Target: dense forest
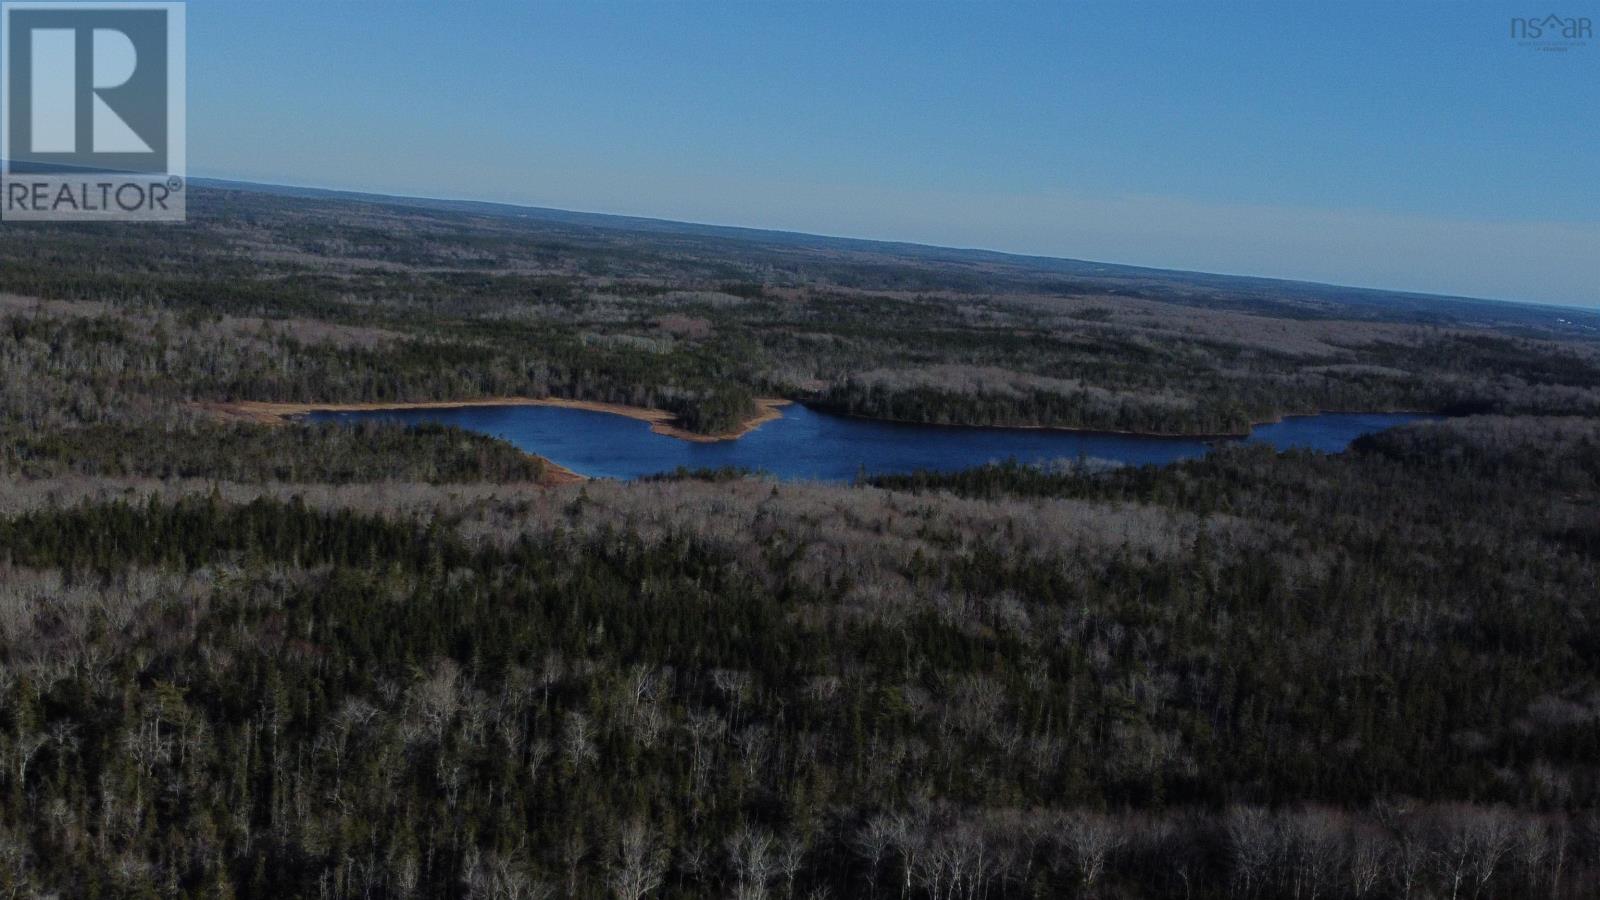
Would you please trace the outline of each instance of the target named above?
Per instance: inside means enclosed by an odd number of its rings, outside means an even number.
[[[847,488],[691,478],[567,487],[318,487],[77,478],[3,498],[4,852],[17,886],[86,895],[859,896],[1523,896],[1526,888],[1577,898],[1600,887],[1600,700],[1593,607],[1600,550],[1600,429],[1587,420],[1465,420],[1393,431],[1337,457],[1238,448],[1168,469],[1044,473],[1013,467]]]
[[[1600,889],[1600,344],[1523,312],[1440,301],[1436,317],[1327,289],[1231,281],[828,243],[497,217],[486,212],[219,191],[197,194],[186,229],[13,228],[0,244],[0,702],[0,896],[125,898],[1026,898],[1586,898]],[[227,401],[449,399],[515,394],[603,399],[672,410],[691,431],[721,432],[769,394],[884,418],[1214,433],[1301,408],[1448,410],[1459,415],[1371,435],[1335,455],[1231,445],[1169,468],[1007,464],[831,485],[781,482],[732,471],[553,484],[548,466],[504,443],[446,428],[269,424],[213,415]]]
[[[193,401],[381,402],[551,396],[660,408],[675,413],[687,429],[713,434],[731,430],[753,412],[753,397],[783,396],[859,415],[934,423],[1036,425],[1197,434],[1240,432],[1254,422],[1306,411],[1406,409],[1524,414],[1600,413],[1600,316],[1438,300],[1424,314],[1412,297],[1098,266],[1094,275],[1015,257],[943,257],[887,245],[606,227],[537,218],[221,190],[197,192],[183,230],[33,227],[7,233],[0,275],[0,315],[8,312],[19,357],[5,361],[8,380],[44,367],[87,366],[102,390],[137,390]],[[41,301],[58,316],[26,318]]]

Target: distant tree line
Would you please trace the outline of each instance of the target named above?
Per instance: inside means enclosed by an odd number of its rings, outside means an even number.
[[[1396,299],[1391,315],[1351,294],[1287,303],[1241,282],[1236,292],[1145,275],[1108,292],[1102,278],[991,264],[984,275],[909,251],[904,258],[846,254],[826,261],[791,246],[585,228],[339,201],[202,191],[184,234],[117,235],[71,226],[42,228],[7,241],[0,279],[0,311],[16,313],[12,341],[56,343],[17,297],[95,304],[96,312],[71,342],[103,348],[88,367],[123,390],[150,390],[203,400],[248,399],[312,402],[470,399],[509,394],[571,398],[666,408],[692,432],[725,432],[753,413],[752,396],[781,395],[856,415],[940,424],[1052,426],[1186,434],[1233,433],[1289,412],[1401,409],[1542,414],[1600,411],[1600,345],[1575,339],[1548,340],[1531,330],[1419,324],[1415,305]],[[991,372],[1008,373],[1003,390],[983,383]],[[265,321],[254,332],[228,327],[247,318]],[[1476,317],[1525,319],[1485,307]],[[103,356],[112,346],[132,355],[126,360]],[[347,339],[365,328],[382,338]]]

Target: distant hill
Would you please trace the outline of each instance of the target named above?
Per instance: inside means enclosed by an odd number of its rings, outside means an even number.
[[[961,248],[696,223],[480,201],[385,195],[339,190],[195,178],[192,185],[317,200],[355,202],[517,220],[532,224],[627,233],[641,237],[656,236],[732,242],[765,249],[823,252],[931,265],[989,275],[1027,274],[1034,289],[1075,294],[1096,291],[1116,296],[1239,309],[1265,303],[1274,315],[1336,316],[1520,329],[1600,340],[1600,310],[1515,301],[1407,292],[1250,276],[1228,275]],[[1053,274],[1064,279],[1055,285],[1047,279]]]

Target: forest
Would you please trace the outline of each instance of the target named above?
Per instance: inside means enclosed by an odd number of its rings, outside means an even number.
[[[21,898],[927,898],[1590,898],[1600,883],[1600,341],[1522,308],[1378,298],[1320,288],[871,246],[221,189],[197,193],[185,229],[10,228],[0,242],[0,895]],[[341,401],[466,399],[512,395],[601,399],[669,410],[691,431],[721,432],[767,395],[879,418],[1217,434],[1292,411],[1422,409],[1450,415],[1368,436],[1338,455],[1230,445],[1171,467],[995,464],[965,471],[881,476],[843,485],[780,482],[740,471],[685,472],[632,482],[552,480],[548,464],[500,441],[447,428],[270,424],[214,414],[230,400]]]
[[[114,232],[80,226],[41,227],[7,233],[0,275],[0,313],[8,312],[21,358],[8,361],[8,373],[81,364],[96,385],[192,401],[390,402],[550,396],[667,409],[690,431],[727,432],[753,412],[752,398],[772,395],[871,417],[946,424],[1050,426],[1183,434],[1235,433],[1286,414],[1320,411],[1407,410],[1512,414],[1600,413],[1600,315],[1439,299],[1422,314],[1414,297],[1254,281],[1096,266],[1092,277],[1024,258],[948,257],[886,245],[754,233],[740,238],[329,199],[220,189],[196,194],[184,229]]]

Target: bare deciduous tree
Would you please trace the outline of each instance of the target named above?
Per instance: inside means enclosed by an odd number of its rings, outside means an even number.
[[[736,876],[734,895],[739,900],[764,900],[768,895],[768,889],[776,871],[776,861],[773,856],[774,840],[770,832],[758,827],[743,825],[726,840],[726,849]]]
[[[1114,823],[1105,816],[1091,813],[1074,813],[1068,817],[1063,830],[1063,839],[1069,851],[1077,874],[1080,887],[1085,895],[1093,895],[1104,873],[1109,855],[1119,846],[1121,839]]]
[[[659,888],[668,866],[669,854],[650,834],[646,823],[639,819],[634,819],[624,825],[617,835],[616,844],[607,880],[611,893],[619,900],[641,900]]]
[[[1276,843],[1275,826],[1267,810],[1254,806],[1235,806],[1228,811],[1225,825],[1233,866],[1234,891],[1241,896],[1252,896],[1261,886],[1270,868]]]
[[[851,844],[855,851],[868,863],[869,892],[876,897],[880,865],[896,840],[896,827],[894,821],[888,816],[880,814],[869,818],[852,836]]]

